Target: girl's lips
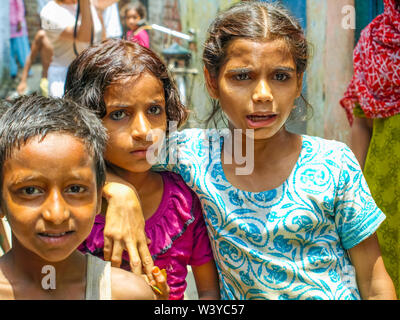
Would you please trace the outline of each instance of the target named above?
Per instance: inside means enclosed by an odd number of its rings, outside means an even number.
[[[263,127],[271,125],[276,119],[277,118],[277,114],[254,114],[246,116],[246,119],[249,127],[254,129]]]
[[[75,231],[66,231],[68,232],[56,233],[48,233],[42,232],[44,233],[38,233],[38,237],[44,242],[51,245],[61,245],[66,243],[74,232]]]
[[[129,152],[133,155],[141,158],[146,157],[146,152],[147,154],[148,149],[139,149],[137,150],[136,150]]]

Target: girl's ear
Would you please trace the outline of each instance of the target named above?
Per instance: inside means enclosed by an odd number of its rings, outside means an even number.
[[[218,88],[217,79],[211,76],[207,68],[205,66],[203,69],[206,86],[210,96],[214,99],[218,99]]]
[[[301,93],[302,93],[303,83],[303,77],[304,73],[301,73],[301,74],[297,76],[297,89],[296,98],[300,97]]]
[[[103,202],[105,206],[106,205],[106,201],[103,201],[102,194],[102,192],[98,192],[97,196],[96,211],[96,215],[101,213],[102,212]]]

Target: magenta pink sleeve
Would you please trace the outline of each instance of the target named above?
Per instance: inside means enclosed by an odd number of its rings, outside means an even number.
[[[194,202],[193,207],[194,215],[195,219],[193,228],[193,243],[192,254],[189,261],[189,265],[197,266],[201,265],[210,261],[213,257],[211,246],[206,227],[200,202],[197,196],[194,196],[193,199]]]
[[[25,14],[25,10],[23,0],[17,0],[17,6],[18,10],[17,11],[17,15],[18,21],[22,23],[24,19]]]
[[[149,37],[146,31],[147,30],[143,30],[133,37],[134,42],[135,41],[144,47],[149,48],[150,46]]]

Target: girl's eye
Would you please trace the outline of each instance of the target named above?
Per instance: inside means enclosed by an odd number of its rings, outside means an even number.
[[[240,73],[234,76],[235,80],[242,81],[251,79],[250,78],[250,77],[248,73]]]
[[[122,110],[118,110],[116,111],[115,111],[110,114],[110,118],[113,120],[121,120],[126,117],[126,112]]]
[[[69,187],[68,187],[66,191],[68,193],[81,193],[87,190],[83,187],[78,185],[73,185]]]
[[[148,109],[148,113],[153,115],[157,115],[161,113],[161,107],[159,106],[152,106]]]
[[[27,187],[25,187],[21,189],[20,188],[20,192],[24,195],[29,195],[27,196],[33,195],[37,195],[42,193],[43,192],[39,189],[35,187],[31,186]]]
[[[289,79],[289,75],[284,73],[277,73],[276,75],[275,73],[274,80],[281,81],[281,82],[285,81]]]

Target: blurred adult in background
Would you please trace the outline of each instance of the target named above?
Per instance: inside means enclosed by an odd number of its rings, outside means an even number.
[[[25,64],[24,68],[21,75],[21,79],[19,84],[17,88],[17,93],[20,95],[26,94],[28,89],[27,80],[29,71],[38,54],[40,55],[42,67],[42,71],[40,83],[40,88],[42,96],[48,96],[48,71],[51,61],[53,53],[53,49],[51,44],[44,30],[40,29],[36,34],[32,44],[30,53],[27,58]]]
[[[25,18],[25,11],[24,4],[23,0],[10,0],[10,14],[9,18],[10,24],[10,51],[11,55],[10,64],[10,73],[12,78],[16,78],[18,73],[18,69],[17,60],[22,69],[25,65],[25,61],[28,55],[30,50],[27,29]]]
[[[61,97],[64,92],[64,85],[68,68],[69,65],[80,51],[89,46],[91,42],[95,43],[100,41],[105,37],[102,24],[95,7],[92,5],[90,0],[53,0],[45,5],[40,14],[42,26],[53,48],[53,57],[48,70],[48,88],[50,96]],[[76,31],[74,33],[77,11],[77,7],[78,1],[80,10]]]
[[[121,39],[123,35],[123,32],[120,19],[118,4],[117,1],[106,7],[105,8],[102,13],[103,20],[105,28],[106,36],[106,38],[114,38]],[[105,4],[106,5],[109,3]]]
[[[352,134],[351,141],[352,149],[364,171],[364,174],[374,199],[378,206],[386,215],[386,219],[377,231],[382,254],[385,266],[394,283],[398,297],[400,293],[400,169],[399,165],[400,161],[400,0],[384,0],[384,13],[378,16],[362,31],[360,39],[354,51],[354,76],[341,102],[342,107],[346,110],[349,121],[352,126]]]

